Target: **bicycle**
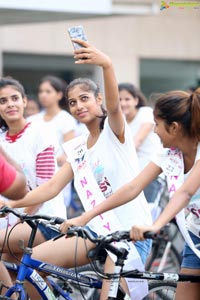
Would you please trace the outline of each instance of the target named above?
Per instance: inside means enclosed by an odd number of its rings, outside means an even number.
[[[174,273],[156,272],[151,272],[147,271],[141,272],[137,270],[132,270],[126,271],[123,270],[124,262],[127,258],[128,252],[126,249],[122,248],[119,249],[112,245],[111,244],[113,241],[118,242],[122,240],[126,240],[130,241],[129,231],[119,231],[106,235],[108,236],[102,237],[94,238],[90,231],[83,227],[71,227],[68,231],[67,235],[73,236],[74,235],[84,238],[87,238],[91,241],[97,245],[95,249],[90,250],[88,254],[94,261],[101,256],[101,250],[104,249],[108,250],[115,254],[117,258],[115,265],[115,273],[104,273],[100,270],[96,264],[93,265],[96,270],[101,277],[111,280],[111,285],[108,300],[112,300],[116,299],[120,300],[125,299],[130,299],[130,297],[124,293],[122,289],[119,288],[119,279],[122,277],[126,278],[139,279],[144,279],[148,280],[148,284],[149,290],[148,294],[143,300],[174,300],[177,284],[179,282],[183,282],[200,283],[200,276],[194,275],[190,275]],[[152,232],[146,232],[144,235],[145,238],[158,239],[158,240],[163,238]]]
[[[16,283],[10,288],[7,291],[0,299],[4,299],[11,300],[11,296],[16,293],[19,300],[26,300],[27,298],[26,292],[23,283],[26,280],[34,286],[44,300],[52,300],[61,299],[72,300],[71,294],[73,294],[76,286],[76,294],[78,285],[79,294],[84,294],[83,299],[98,299],[98,290],[101,289],[102,283],[96,273],[86,266],[84,266],[77,271],[73,269],[67,269],[37,260],[35,260],[31,257],[33,244],[37,229],[38,224],[40,220],[47,220],[51,225],[63,223],[64,220],[60,218],[41,215],[30,216],[8,208],[2,208],[0,212],[5,213],[12,213],[18,217],[23,222],[27,222],[32,229],[27,247],[23,248],[24,253],[21,260],[20,264],[5,262],[4,263],[7,268],[17,273]],[[48,283],[51,287],[51,290],[42,277],[40,276],[38,272],[42,272],[51,276],[47,278]],[[75,295],[75,299],[77,299],[77,295]],[[23,246],[21,242],[21,247]]]
[[[105,274],[99,269],[97,264],[93,264],[96,274],[106,279],[111,280],[111,287],[108,299],[111,300],[116,299],[120,300],[125,299],[130,299],[119,286],[119,281],[120,277],[139,279],[147,279],[149,284],[149,295],[144,299],[156,299],[171,300],[175,291],[176,283],[180,281],[200,282],[200,276],[195,276],[173,273],[160,273],[144,271],[145,272],[140,272],[137,270],[123,271],[123,266],[128,254],[127,250],[123,248],[118,249],[111,243],[123,240],[129,240],[129,231],[118,231],[105,236],[94,237],[89,230],[83,227],[70,227],[67,233],[68,236],[77,236],[90,239],[96,246],[93,250],[89,251],[88,256],[94,261],[102,256],[101,250],[105,249],[112,252],[117,257],[115,273],[111,274]],[[63,220],[59,218],[40,215],[31,216],[19,213],[14,210],[8,208],[3,208],[1,211],[5,213],[11,212],[17,215],[22,221],[26,221],[32,228],[32,232],[28,243],[28,247],[25,248],[25,252],[20,263],[18,271],[17,281],[0,299],[4,299],[11,300],[11,296],[16,292],[18,296],[18,300],[25,300],[26,295],[23,284],[25,279],[29,281],[38,290],[43,300],[53,300],[58,299],[50,289],[42,277],[38,273],[36,270],[41,271],[54,276],[63,280],[71,279],[71,282],[82,282],[86,286],[97,288],[101,288],[101,280],[79,274],[70,274],[69,270],[39,261],[31,258],[31,250],[37,228],[38,219],[48,220],[52,224],[59,224],[63,222]],[[72,299],[67,290],[67,293],[62,293],[62,288],[57,290],[59,297],[61,296],[65,299]],[[154,236],[150,233],[146,233],[146,238],[154,238]]]

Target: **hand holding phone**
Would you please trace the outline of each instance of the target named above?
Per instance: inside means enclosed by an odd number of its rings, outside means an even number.
[[[87,41],[87,38],[82,25],[78,25],[80,26],[76,26],[68,28],[68,32],[70,36],[71,39],[79,39],[85,41]],[[79,44],[72,41],[72,42],[74,49],[75,50],[83,47],[83,46]]]

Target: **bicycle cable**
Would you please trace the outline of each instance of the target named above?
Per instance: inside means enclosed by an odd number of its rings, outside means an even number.
[[[84,300],[86,300],[86,298],[85,298],[83,293],[81,287],[78,277],[78,272],[77,268],[78,268],[77,262],[78,246],[78,236],[76,236],[75,250],[74,263],[74,267],[77,281],[78,285],[78,288],[83,299]]]
[[[14,260],[16,260],[20,263],[22,263],[21,260],[21,259],[17,257],[11,248],[9,242],[10,236],[16,226],[22,223],[21,221],[17,222],[16,224],[12,225],[12,226],[9,233],[8,234],[7,241],[7,245],[10,255],[16,259]],[[25,264],[24,262],[23,264],[26,265],[27,267],[31,267],[30,266]]]
[[[92,259],[88,256],[87,256],[91,267],[93,271],[94,271],[96,275],[104,279],[107,279],[108,280],[112,278],[109,278],[108,273],[107,275],[101,271],[100,270],[98,266],[97,267],[97,262],[99,255],[98,255],[101,248],[104,248],[101,246],[105,243],[104,242],[103,238],[101,242],[100,242],[96,248],[97,249],[99,250],[96,250],[96,253],[94,257],[94,260],[90,260]],[[89,254],[89,249],[88,251],[86,240],[84,239],[85,246],[87,254],[88,252]]]
[[[92,269],[95,273],[97,276],[103,277],[104,276],[100,276],[103,274],[99,272],[99,269],[96,263],[96,261],[95,257],[93,262],[89,256],[87,256],[89,261],[89,263]],[[84,240],[85,248],[87,253],[89,253],[89,252],[85,238]],[[106,277],[105,279],[107,279]]]

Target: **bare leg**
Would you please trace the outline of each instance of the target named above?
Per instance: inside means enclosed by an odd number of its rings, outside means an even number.
[[[17,261],[12,254],[12,253],[20,259],[23,253],[22,249],[20,249],[19,244],[19,240],[23,240],[24,241],[24,245],[27,246],[27,243],[30,236],[31,230],[30,226],[25,223],[17,225],[13,230],[12,230],[12,226],[9,230],[9,233],[11,229],[12,231],[9,237],[9,245],[11,252],[11,254],[9,250],[6,242],[2,252],[3,252],[2,259],[11,262],[17,262]],[[45,242],[45,239],[39,230],[38,231],[35,238],[34,245],[35,246],[41,243]],[[2,247],[5,236],[6,231],[2,228],[0,231],[0,247]],[[10,272],[11,278],[9,279],[14,281],[16,277],[16,275],[14,272]]]
[[[108,298],[108,294],[110,286],[110,281],[108,280],[103,280],[103,283],[101,293],[100,300],[104,300]],[[104,272],[106,273],[110,273],[114,272],[114,263],[110,257],[108,255],[107,257],[104,268]],[[128,288],[126,283],[125,279],[122,278],[120,282],[120,285],[127,294],[129,294]]]
[[[199,300],[200,298],[200,284],[198,283],[189,283],[185,282],[187,283],[178,283],[176,294],[176,300]],[[199,275],[200,277],[200,270],[198,269],[190,269],[182,268],[180,272],[180,273],[184,274],[195,275]]]
[[[9,239],[9,245],[12,252],[16,254],[21,254],[24,252],[20,249],[19,244],[19,240],[23,240],[25,245],[26,246],[31,233],[31,228],[28,224],[24,223],[22,224],[18,224],[13,230],[11,226],[8,231],[8,234],[11,230],[13,231],[11,232]],[[37,232],[34,244],[35,246],[45,241],[45,239],[38,229],[38,232]],[[6,231],[5,229],[1,229],[0,232],[0,247],[1,249],[4,242]],[[2,250],[3,253],[9,253],[9,250],[6,242],[4,247]]]
[[[60,266],[68,268],[74,267],[76,265],[84,265],[90,263],[87,257],[87,253],[90,249],[94,248],[94,244],[87,240],[83,240],[82,238],[75,238],[77,237],[67,238],[63,237],[55,241],[50,240],[46,242],[41,244],[33,249],[33,253],[32,257],[41,261],[51,263]],[[41,299],[35,289],[29,287],[28,287],[28,293],[31,299],[34,300]],[[74,262],[76,258],[76,263]],[[86,247],[87,244],[87,249]]]
[[[12,286],[12,282],[8,272],[6,268],[5,267],[1,261],[0,263],[0,280],[4,285],[8,287]],[[1,295],[4,295],[7,290],[6,288],[2,288]],[[14,297],[13,295],[13,299],[17,299]]]

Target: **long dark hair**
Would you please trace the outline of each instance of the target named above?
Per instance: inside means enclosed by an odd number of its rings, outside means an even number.
[[[198,141],[200,141],[200,89],[190,93],[183,91],[171,91],[164,94],[160,96],[157,100],[155,104],[154,113],[155,117],[163,119],[167,125],[166,128],[173,122],[177,122],[181,124],[184,130],[185,134],[192,138],[197,138]]]
[[[87,92],[91,92],[94,94],[95,98],[97,98],[100,92],[99,86],[93,81],[91,79],[85,78],[77,78],[70,82],[66,89],[66,101],[67,99],[68,100],[68,94],[70,90],[72,90],[75,86],[80,85],[83,90]],[[102,111],[102,115],[96,117],[101,118],[100,126],[100,130],[102,130],[103,129],[105,120],[107,116],[107,112],[103,106],[101,106]],[[68,101],[67,101],[67,103],[68,105]]]
[[[147,106],[147,100],[143,93],[142,92],[142,91],[137,88],[131,83],[121,83],[117,85],[119,86],[118,87],[119,91],[125,90],[129,93],[135,98],[138,98],[138,103],[136,107],[137,108],[144,106]]]
[[[4,77],[0,79],[0,90],[5,87],[10,86],[11,86],[21,94],[22,98],[25,98],[25,92],[24,88],[21,83],[17,80],[10,77]],[[0,127],[2,131],[6,131],[8,128],[8,126],[4,119],[3,120],[0,116]]]
[[[59,101],[59,106],[61,109],[68,110],[67,108],[65,95],[65,91],[67,86],[67,82],[64,80],[58,77],[52,75],[48,75],[40,79],[39,85],[40,85],[45,82],[49,82],[52,87],[58,92],[61,92],[62,94],[62,96],[60,100]]]

